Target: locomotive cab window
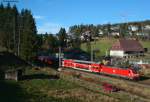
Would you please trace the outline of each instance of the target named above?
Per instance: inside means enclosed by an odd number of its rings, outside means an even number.
[[[131,71],[136,74],[137,72],[134,70]]]
[[[128,72],[129,73],[131,73],[130,69]]]

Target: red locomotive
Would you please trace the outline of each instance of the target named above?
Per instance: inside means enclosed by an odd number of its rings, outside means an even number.
[[[75,69],[87,71],[100,73],[102,74],[106,74],[108,75],[121,77],[133,80],[138,79],[139,79],[139,75],[134,69],[130,68],[122,68],[109,66],[105,65],[92,62],[84,61],[76,60],[64,59],[62,62],[62,67],[72,68]]]

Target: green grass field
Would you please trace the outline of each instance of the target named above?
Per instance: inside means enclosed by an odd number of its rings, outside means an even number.
[[[101,39],[97,40],[99,41],[92,42],[93,49],[98,49],[99,51],[100,52],[96,53],[96,56],[102,56],[106,54],[106,50],[107,51],[111,48],[112,44],[116,42],[117,40],[118,39],[110,38],[105,38]],[[150,41],[140,41],[140,42],[143,46],[144,48],[148,48],[150,51]],[[87,48],[86,43],[84,43],[81,45],[81,49],[85,51],[87,51]],[[109,52],[108,53],[109,55]]]
[[[48,78],[41,77],[37,78],[35,77],[33,78],[24,80],[16,82],[16,81],[7,80],[5,81],[0,80],[0,98],[1,102],[81,102],[77,99],[73,99],[73,97],[57,97],[57,94],[61,96],[63,93],[63,92],[75,89],[78,87],[74,84],[69,82],[62,79],[54,79],[52,80]],[[26,75],[36,76],[41,75],[47,75],[48,77],[48,73],[46,73],[43,71],[33,71],[33,69],[28,69]]]
[[[148,48],[150,51],[150,41],[140,41],[140,42],[143,46],[144,48]]]
[[[103,39],[99,39],[98,41],[92,42],[92,45],[93,49],[99,50],[96,54],[96,56],[102,56],[106,54],[106,51],[110,49],[112,44],[117,40],[115,39],[111,39],[105,38]],[[87,48],[86,43],[84,43],[81,45],[81,49],[85,51],[87,51]]]
[[[109,98],[102,94],[96,93],[82,87],[74,83],[60,78],[61,79],[51,79],[47,77],[41,77],[44,76],[49,76],[53,73],[47,68],[48,69],[43,68],[45,69],[36,70],[32,68],[33,69],[30,69],[28,68],[25,73],[25,75],[32,77],[32,78],[27,79],[16,82],[17,81],[6,80],[0,81],[0,101],[3,102],[93,102],[99,102],[103,100],[104,102],[108,102]]]

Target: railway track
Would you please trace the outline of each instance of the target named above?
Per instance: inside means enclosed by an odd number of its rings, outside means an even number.
[[[74,74],[77,76],[75,77],[82,78],[84,77],[84,81],[85,79],[86,81],[100,85],[105,82],[110,83],[113,85],[114,85],[124,91],[128,93],[142,97],[146,99],[150,100],[150,86],[149,84],[150,82],[145,81],[146,80],[138,81],[133,81],[117,78],[116,78],[109,76],[104,75],[96,73],[92,73],[89,71],[80,70],[68,68],[63,68],[63,70],[61,71],[66,72],[71,72],[71,75]],[[150,81],[150,79],[148,80],[149,81]]]
[[[96,77],[97,78],[101,79],[102,78],[109,78],[111,80],[119,80],[135,85],[133,84],[138,85],[144,87],[150,88],[150,77],[149,79],[141,80],[136,81],[130,80],[125,79],[112,76],[110,76],[102,74],[90,72],[91,71],[87,70],[76,68],[71,69],[73,68],[64,68],[62,69],[68,70],[72,70],[80,73],[83,74],[85,73],[90,74]]]

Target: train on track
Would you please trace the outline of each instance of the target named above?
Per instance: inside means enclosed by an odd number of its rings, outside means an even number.
[[[51,66],[49,65],[54,65],[58,64],[58,58],[51,56],[37,56],[33,58],[33,60],[34,64],[39,66],[44,65]]]
[[[138,80],[140,77],[139,73],[131,67],[125,68],[116,67],[112,66],[108,66],[106,65],[93,62],[87,61],[76,60],[68,59],[63,59],[62,62],[62,67],[71,68],[79,70],[87,71],[92,72],[94,72],[107,75],[120,77],[123,78],[133,80]]]

